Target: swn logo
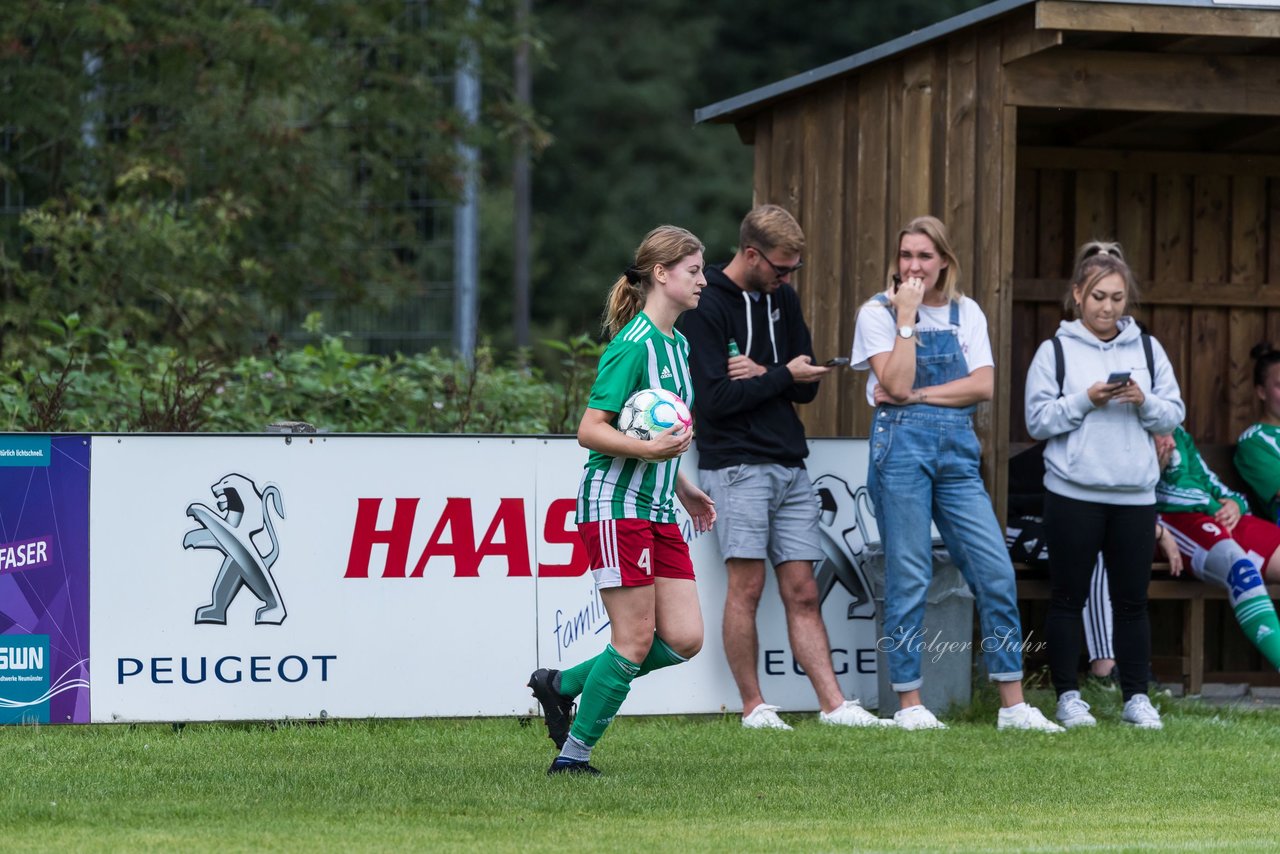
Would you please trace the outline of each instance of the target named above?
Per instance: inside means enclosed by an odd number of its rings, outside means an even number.
[[[345,578],[370,578],[372,552],[375,545],[386,545],[386,555],[380,578],[422,577],[432,558],[453,561],[453,577],[478,577],[480,564],[487,556],[505,559],[508,577],[531,577],[532,559],[528,544],[524,499],[503,497],[478,543],[475,534],[477,527],[471,498],[450,497],[435,522],[430,537],[410,569],[409,546],[417,521],[419,498],[396,498],[390,528],[378,528],[378,517],[383,498],[359,498]],[[575,577],[587,572],[588,556],[574,524],[575,498],[552,500],[544,520],[543,541],[553,545],[572,545],[572,553],[568,564],[538,564],[538,577]]]
[[[272,506],[281,520],[285,518],[282,495],[277,485],[268,484],[260,492],[251,479],[232,472],[210,487],[217,500],[217,511],[198,503],[189,504],[186,513],[201,526],[186,533],[183,539],[183,549],[209,549],[222,552],[223,562],[213,585],[210,603],[196,610],[195,623],[225,625],[228,608],[242,588],[247,587],[263,603],[256,613],[255,623],[279,625],[285,620],[287,613],[271,570],[280,555],[280,547],[270,514]],[[272,545],[267,553],[260,552],[253,537],[265,530]]]

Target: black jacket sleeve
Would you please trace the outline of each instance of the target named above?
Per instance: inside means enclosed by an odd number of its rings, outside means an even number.
[[[781,395],[787,396],[795,384],[785,365],[772,367],[761,376],[745,380],[730,380],[727,375],[728,341],[733,335],[726,315],[708,304],[683,314],[680,321],[680,329],[689,341],[691,354],[690,365],[695,391],[695,409],[714,419],[721,419],[754,409],[762,403]],[[816,393],[816,385],[808,400]]]
[[[811,360],[815,361],[810,331],[804,321],[799,301],[794,291],[781,292],[786,293],[788,304],[784,307],[787,325],[787,340],[791,343],[790,352],[783,355],[786,361],[800,355],[808,355]],[[816,398],[819,388],[819,382],[805,383],[792,382],[784,392],[784,397],[794,403],[805,404],[812,402]]]

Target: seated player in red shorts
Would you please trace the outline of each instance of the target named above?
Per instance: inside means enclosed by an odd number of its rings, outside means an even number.
[[[1163,474],[1156,487],[1156,501],[1161,523],[1169,530],[1196,578],[1226,588],[1236,618],[1244,632],[1274,667],[1280,668],[1280,625],[1274,605],[1268,597],[1263,577],[1280,581],[1280,527],[1244,512],[1248,506],[1246,497],[1227,488],[1205,463],[1188,432],[1179,426],[1172,435],[1154,437]]]

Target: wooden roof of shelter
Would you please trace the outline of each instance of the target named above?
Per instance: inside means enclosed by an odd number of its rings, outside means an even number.
[[[736,123],[750,143],[750,126],[741,122],[774,103],[832,80],[978,25],[1031,9],[1032,15],[1022,50],[1029,54],[1055,47],[1057,79],[1015,82],[1011,103],[1032,107],[1045,100],[1053,103],[1053,115],[1032,124],[1044,125],[1050,137],[1054,128],[1078,126],[1080,114],[1061,111],[1065,100],[1074,110],[1118,110],[1275,116],[1280,113],[1280,16],[1270,12],[1280,9],[1278,0],[1224,2],[1220,0],[999,0],[845,58],[697,109],[695,122]],[[1160,86],[1138,93],[1111,87],[1125,69],[1127,53],[1149,54],[1214,55],[1218,61],[1174,58],[1150,70],[1161,75]],[[1219,136],[1212,120],[1173,127],[1181,139],[1192,133],[1227,151],[1250,145],[1251,129],[1229,128],[1232,132]],[[1274,63],[1220,61],[1224,57],[1277,57]],[[1115,54],[1102,63],[1093,51]]]
[[[755,199],[790,206],[810,236],[801,294],[821,354],[847,351],[857,307],[882,287],[894,233],[911,216],[932,212],[947,221],[972,293],[988,316],[997,371],[996,401],[979,412],[979,431],[987,445],[986,474],[999,510],[1004,506],[1004,465],[1011,441],[1020,440],[1022,376],[1034,347],[1056,327],[1061,296],[1075,246],[1092,237],[1119,237],[1144,287],[1142,316],[1171,353],[1188,405],[1188,429],[1208,441],[1230,441],[1254,411],[1247,350],[1265,335],[1280,343],[1280,0],[1000,0],[854,55],[696,110],[696,121],[733,124],[743,142],[755,146]],[[870,414],[866,407],[849,405],[861,395],[862,378],[844,374],[803,415],[812,435],[866,435]]]

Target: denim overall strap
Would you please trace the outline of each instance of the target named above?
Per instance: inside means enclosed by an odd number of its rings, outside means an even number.
[[[959,340],[960,322],[958,301],[952,300],[949,304],[949,329],[916,330],[916,368],[913,389],[939,385],[968,376],[969,372]],[[958,407],[941,407],[928,404],[916,404],[909,406],[882,405],[883,409],[888,410],[888,417],[907,413],[940,418],[944,420],[969,420],[976,406]],[[883,294],[877,294],[876,298],[894,317],[896,326],[896,312]]]

